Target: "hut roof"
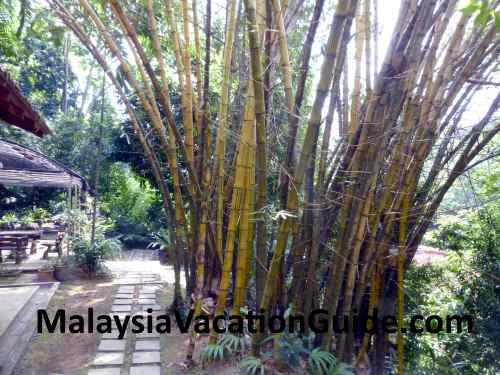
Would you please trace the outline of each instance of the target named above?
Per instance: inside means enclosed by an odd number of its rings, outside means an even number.
[[[78,187],[83,190],[88,191],[89,187],[85,179],[77,173],[57,162],[40,153],[29,148],[12,142],[0,139],[0,184],[34,187],[46,187],[65,188]]]
[[[50,134],[50,130],[46,124],[32,106],[22,94],[19,88],[6,72],[5,72],[0,69],[0,120],[23,129],[40,137]]]

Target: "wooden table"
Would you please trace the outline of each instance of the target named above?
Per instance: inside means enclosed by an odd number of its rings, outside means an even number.
[[[40,230],[2,230],[0,233],[0,262],[2,262],[1,250],[5,250],[14,251],[16,252],[15,260],[16,264],[20,263],[23,257],[23,252],[25,253],[27,245],[30,239],[34,241],[40,238],[41,234]]]

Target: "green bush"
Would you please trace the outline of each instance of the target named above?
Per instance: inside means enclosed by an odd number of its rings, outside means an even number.
[[[500,350],[500,281],[500,211],[494,206],[484,208],[475,215],[469,215],[462,224],[460,240],[455,242],[457,252],[449,254],[446,263],[421,267],[411,267],[407,275],[407,305],[406,309],[408,317],[416,314],[461,315],[467,314],[474,316],[474,333],[449,333],[414,335],[407,336],[406,355],[409,373],[420,375],[435,373],[446,374],[478,374],[495,375],[500,373],[500,363],[497,358]],[[445,233],[440,236],[447,239],[450,227],[443,227]]]
[[[75,259],[82,264],[84,264],[88,273],[92,275],[100,270],[105,259],[112,258],[116,256],[120,253],[121,245],[120,241],[115,238],[102,238],[96,239],[92,244],[90,240],[78,237],[72,241],[74,255]]]

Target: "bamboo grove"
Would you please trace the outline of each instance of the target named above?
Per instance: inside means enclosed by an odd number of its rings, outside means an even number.
[[[404,274],[448,189],[460,175],[492,155],[489,145],[500,130],[497,112],[500,95],[492,80],[498,69],[499,34],[491,17],[478,24],[473,13],[460,11],[457,0],[402,0],[389,45],[381,48],[379,38],[380,3],[376,0],[299,1],[295,0],[226,0],[222,40],[216,37],[214,17],[221,7],[210,0],[137,0],[92,2],[88,0],[49,0],[53,10],[98,62],[126,109],[162,195],[174,247],[175,305],[193,302],[196,316],[208,294],[216,296],[215,313],[239,313],[244,306],[276,313],[289,309],[306,315],[318,307],[333,314],[350,315],[353,310],[404,316]],[[388,334],[362,335],[327,333],[316,338],[316,345],[335,352],[338,358],[348,362],[370,361],[375,374],[382,373],[389,344]],[[328,30],[314,81],[309,68],[321,24]],[[296,53],[287,37],[300,16],[310,20]],[[463,119],[479,95],[488,102],[482,113],[474,112],[475,123]],[[399,333],[397,341],[400,374],[403,370],[404,339]],[[263,335],[253,334],[252,352],[258,356]],[[186,355],[191,360],[196,342],[194,332]],[[223,62],[213,63],[220,49]],[[173,104],[173,95],[180,98],[180,104]],[[214,331],[209,340],[213,343],[218,337]],[[498,9],[498,0],[489,5]],[[181,277],[187,292],[181,288]]]

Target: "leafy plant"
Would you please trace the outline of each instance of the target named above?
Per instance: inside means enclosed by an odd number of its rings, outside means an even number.
[[[247,337],[242,335],[236,335],[227,333],[220,336],[218,343],[226,348],[233,353],[240,353],[244,351],[248,348],[249,344]]]
[[[155,240],[148,245],[148,248],[158,248],[162,250],[167,250],[171,248],[172,244],[170,239],[169,232],[164,228],[162,228],[159,232],[155,233],[154,236]]]
[[[263,344],[270,341],[274,341],[272,352],[272,356],[279,362],[291,367],[295,367],[300,365],[300,358],[307,358],[311,351],[306,347],[308,339],[299,337],[298,335],[285,332],[269,336],[263,340]]]
[[[15,224],[19,223],[19,220],[15,213],[11,212],[7,212],[9,213],[4,214],[0,220],[0,226],[7,227],[5,228],[10,228],[14,226]]]
[[[232,334],[224,334],[220,335],[216,344],[210,344],[205,347],[201,354],[201,358],[203,363],[225,360],[229,355],[237,354],[242,352],[248,348],[248,338],[245,336],[239,336]]]
[[[88,272],[92,275],[100,269],[104,260],[118,256],[121,250],[121,243],[117,237],[107,238],[106,235],[112,225],[102,217],[96,219],[95,228],[94,241],[92,241],[92,224],[89,218],[85,214],[78,210],[72,211],[66,211],[65,215],[69,215],[68,220],[73,220],[72,225],[79,229],[79,233],[71,238],[71,245],[76,259],[81,263],[85,264]]]
[[[201,359],[202,363],[206,363],[218,361],[222,361],[232,354],[228,348],[218,343],[216,344],[210,344],[206,346],[203,350],[201,354]]]
[[[355,375],[355,373],[352,367],[352,366],[349,365],[345,363],[339,363],[330,368],[328,374],[329,375]]]
[[[315,348],[310,352],[307,364],[308,369],[311,375],[325,375],[330,373],[329,370],[335,367],[336,363],[336,359],[334,355],[330,352],[324,351],[319,348]]]
[[[265,366],[263,362],[260,358],[252,357],[254,356],[250,356],[245,358],[241,361],[240,368],[248,375],[265,375],[266,371],[265,370]]]
[[[496,11],[492,4],[487,0],[471,0],[468,5],[467,5],[460,10],[466,15],[474,15],[475,13],[474,24],[477,26],[486,26],[490,18],[493,20],[496,29],[500,31],[500,12]]]
[[[103,260],[119,254],[121,248],[121,244],[119,240],[115,238],[102,238],[96,239],[94,243],[92,243],[87,239],[77,237],[77,238],[73,240],[73,249],[75,257],[78,261],[86,265],[86,269],[90,275],[94,274],[101,268]]]

